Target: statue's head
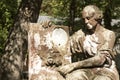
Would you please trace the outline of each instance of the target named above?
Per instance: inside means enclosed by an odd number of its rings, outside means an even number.
[[[102,20],[103,15],[102,12],[97,6],[93,5],[89,5],[85,7],[82,12],[82,18],[83,18],[88,29],[91,29],[99,23],[100,25]]]

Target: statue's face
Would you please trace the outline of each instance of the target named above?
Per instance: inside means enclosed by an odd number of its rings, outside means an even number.
[[[96,26],[98,22],[96,21],[93,14],[89,14],[88,12],[83,11],[82,16],[82,17],[84,20],[85,26],[86,24],[87,29],[94,29]]]

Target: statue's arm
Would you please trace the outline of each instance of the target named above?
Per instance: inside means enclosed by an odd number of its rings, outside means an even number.
[[[87,68],[92,67],[96,67],[103,66],[104,62],[105,64],[106,59],[104,54],[100,54],[102,55],[97,55],[93,57],[80,61],[73,63],[72,64],[74,68],[74,69]]]
[[[59,67],[58,70],[60,73],[65,74],[66,74],[74,70],[79,69],[85,68],[96,67],[102,66],[106,60],[105,55],[103,54],[99,55],[97,55],[91,58],[86,59],[81,61],[76,62],[63,66]]]
[[[83,51],[83,43],[85,35],[82,30],[80,30],[78,31],[71,36],[70,37],[70,41],[69,39],[70,45],[70,49],[73,54],[76,53],[82,53]]]

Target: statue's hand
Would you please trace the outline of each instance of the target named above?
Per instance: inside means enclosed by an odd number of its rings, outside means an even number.
[[[57,70],[59,72],[64,75],[67,75],[65,74],[69,73],[74,70],[74,65],[73,64],[69,64],[67,65],[58,67]]]

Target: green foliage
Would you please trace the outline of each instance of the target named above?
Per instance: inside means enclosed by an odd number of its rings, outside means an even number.
[[[68,16],[69,10],[68,12],[69,8],[68,10],[69,6],[69,0],[44,0],[42,4],[41,13],[40,14],[42,15],[46,15],[56,17],[64,17]]]
[[[3,51],[3,48],[8,35],[8,31],[11,26],[12,26],[13,22],[17,9],[17,4],[16,0],[1,0],[0,3],[0,55]]]

